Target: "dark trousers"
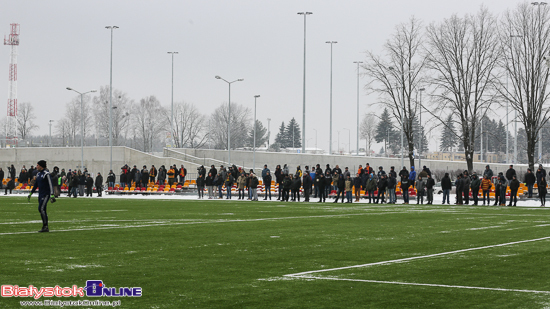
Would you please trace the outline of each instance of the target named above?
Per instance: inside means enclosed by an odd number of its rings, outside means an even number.
[[[271,200],[271,186],[265,186],[265,198],[263,199],[267,199],[268,195],[270,200]]]
[[[305,201],[308,202],[309,200],[311,189],[309,186],[308,188],[304,188],[303,191]]]
[[[342,199],[342,202],[344,202],[344,189],[342,188],[343,189],[338,188],[336,199],[335,201],[337,202],[341,195]]]
[[[374,195],[374,190],[367,190],[366,195],[368,196],[369,202],[370,203],[373,201],[371,200],[376,200],[376,197]]]
[[[500,198],[500,204],[505,205],[506,203],[506,186],[503,186],[503,188],[501,188],[499,196]]]
[[[534,184],[527,184],[528,192],[528,197],[531,198],[532,198],[533,194],[533,188]]]
[[[319,187],[319,196],[318,194],[319,198],[319,202],[323,202],[326,201],[325,191],[323,187]]]
[[[487,203],[489,206],[490,202],[490,190],[483,190],[483,202],[485,205],[485,199],[487,196]]]
[[[96,186],[96,190],[98,194],[98,196],[102,196],[102,187],[100,186]]]
[[[514,203],[514,207],[517,203],[517,190],[511,190],[510,201],[509,205],[511,206],[512,204],[513,201]]]
[[[155,183],[155,176],[149,176],[149,181]]]
[[[462,199],[464,199],[464,203],[467,204],[469,203],[469,189],[465,189],[467,190],[463,191],[464,198]]]
[[[376,203],[384,203],[385,201],[385,190],[383,190],[379,189],[378,192],[376,200],[375,204]],[[381,202],[380,200],[381,198]]]
[[[292,200],[295,201],[296,201],[296,198],[299,202],[300,200],[300,198],[299,189],[292,189]]]
[[[289,189],[287,189],[283,188],[282,197],[282,201],[288,201],[289,199]]]
[[[48,222],[47,209],[47,204],[50,199],[50,196],[48,195],[44,195],[46,196],[39,196],[39,203],[38,210],[41,216],[41,218],[43,222],[43,227],[44,227],[48,226]]]
[[[427,189],[427,202],[431,204],[433,203],[433,193],[434,189],[432,187],[431,189]]]
[[[463,192],[458,190],[456,192],[457,201],[455,202],[459,205],[462,205],[463,203],[463,194],[462,196]]]
[[[478,203],[479,188],[475,189],[472,189],[472,193],[474,204],[475,205],[479,204]]]
[[[245,190],[243,189],[238,189],[238,193],[239,199],[244,199],[246,195],[245,194]]]

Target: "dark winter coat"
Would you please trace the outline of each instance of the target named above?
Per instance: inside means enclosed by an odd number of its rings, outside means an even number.
[[[515,179],[512,179],[510,182],[509,187],[510,185],[510,190],[513,191],[517,191],[519,189],[520,185],[520,184],[519,180]]]
[[[408,170],[404,169],[399,172],[399,176],[402,178],[406,178],[409,179],[409,174]]]
[[[290,190],[292,187],[292,180],[289,178],[285,177],[282,184],[283,184],[283,189],[288,190]]]
[[[381,178],[378,183],[378,190],[381,191],[385,191],[388,185],[388,182],[386,178],[384,177],[385,178]]]
[[[272,187],[271,186],[272,179],[271,172],[268,176],[267,173],[263,178],[264,186],[268,188]]]
[[[433,189],[433,188],[435,185],[435,180],[432,178],[428,178],[426,181],[426,188],[429,189]]]
[[[251,177],[250,182],[250,188],[254,189],[258,189],[257,188],[259,184],[258,178],[256,177]]]
[[[512,180],[513,176],[517,174],[516,173],[515,169],[511,168],[506,171],[506,178],[508,181]]]
[[[397,185],[397,181],[396,177],[392,176],[390,171],[390,177],[388,179],[387,188],[390,189],[395,189],[396,185]]]
[[[101,187],[103,184],[103,179],[102,175],[97,175],[95,181],[95,186],[97,187]]]
[[[540,183],[538,188],[539,196],[546,196],[547,192],[547,184],[546,180],[542,180],[538,183]]]
[[[529,185],[532,184],[534,184],[536,181],[536,175],[531,172],[530,174],[529,172],[525,174],[524,178],[524,182]]]
[[[356,191],[361,190],[362,182],[362,181],[361,177],[357,177],[353,178],[353,183]]]
[[[301,178],[295,178],[292,180],[292,184],[291,189],[294,190],[299,190],[301,187]]]
[[[541,183],[540,182],[543,176],[546,180],[546,173],[545,169],[537,169],[536,174],[537,183]]]
[[[345,189],[345,179],[342,174],[340,174],[337,181],[337,185],[338,189],[343,190]]]
[[[471,183],[470,187],[474,193],[478,191],[479,191],[480,186],[481,184],[481,180],[476,176],[474,176],[474,178],[472,182]]]
[[[493,176],[493,172],[490,168],[488,169],[486,168],[483,174],[483,176],[488,176],[489,178],[490,181]]]
[[[444,177],[443,177],[441,181],[441,185],[443,190],[451,190],[452,188],[452,183],[450,177],[446,176]]]

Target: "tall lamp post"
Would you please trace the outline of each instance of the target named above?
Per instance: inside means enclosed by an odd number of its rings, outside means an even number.
[[[304,17],[304,58],[303,79],[303,116],[302,137],[302,153],[305,153],[305,142],[306,120],[306,19],[307,15],[309,15],[314,14],[311,12],[299,12],[296,14],[305,16]]]
[[[92,90],[82,93],[76,90],[69,87],[65,88],[70,91],[73,91],[81,95],[81,117],[80,121],[81,125],[81,164],[80,168],[82,169],[84,168],[83,163],[83,137],[84,127],[83,108],[83,95],[88,93],[95,92],[96,92],[96,90]]]
[[[261,96],[259,95],[255,95],[254,97],[255,101],[254,112],[254,122],[253,127],[254,125],[253,143],[253,170],[255,170],[255,160],[256,142],[256,108],[257,98]]]
[[[356,63],[357,65],[357,139],[356,152],[358,157],[359,155],[359,112],[359,88],[360,90],[359,83],[359,67],[361,63],[364,63],[361,61],[355,61],[352,63]]]
[[[218,79],[222,80],[228,84],[229,88],[228,112],[228,165],[232,164],[231,163],[231,146],[230,142],[231,134],[231,107],[230,103],[231,99],[231,84],[239,81],[243,81],[245,79],[238,79],[230,82],[226,80],[219,76],[215,76],[216,79]]]
[[[333,44],[337,43],[337,41],[328,41],[325,43],[330,44],[331,49],[330,56],[330,122],[330,126],[329,131],[330,129],[329,140],[329,146],[330,144],[329,150],[329,154],[332,154],[332,103],[332,76],[333,60],[332,62],[333,56]]]
[[[351,145],[350,141],[351,141],[350,137],[351,135],[351,130],[347,128],[343,128],[344,130],[348,130],[348,151],[351,156],[351,148],[350,144]]]
[[[403,105],[403,110],[401,113],[401,166],[400,168],[404,166],[404,148],[403,144],[404,140],[404,117],[405,109]],[[396,90],[403,89],[403,87],[399,87],[397,83],[396,84]],[[396,70],[392,67],[388,67],[389,70],[393,71]],[[398,100],[401,101],[401,98],[398,92]],[[403,102],[404,100],[404,95],[403,97]],[[401,103],[400,101],[399,104]]]
[[[117,26],[107,26],[104,28],[112,30],[111,31],[111,39],[110,60],[110,87],[109,92],[110,90],[109,109],[109,136],[110,156],[110,170],[112,170],[112,130],[113,124],[112,107],[112,67],[113,35],[113,30],[120,28]]]
[[[54,120],[49,120],[49,146],[52,147],[52,143],[51,130],[52,122],[53,124]]]
[[[174,86],[174,54],[178,54],[178,52],[168,52],[166,53],[171,54],[172,62],[172,70],[171,97],[171,115],[170,124],[172,139],[174,134],[174,129],[173,125],[174,121],[174,102],[173,98],[174,98],[173,94]]]
[[[315,152],[317,152],[317,130],[316,129],[312,129],[315,131],[315,148],[316,148]]]
[[[420,129],[419,148],[419,167],[421,167],[421,160],[422,146],[423,132],[422,117],[421,119],[422,113],[422,92],[425,91],[425,88],[421,88],[419,89],[420,95],[420,99],[419,106],[420,104],[419,113],[419,122],[420,126],[419,131]]]
[[[269,150],[270,146],[270,124],[271,118],[267,118],[268,124],[268,133],[267,144],[267,148],[266,153]]]

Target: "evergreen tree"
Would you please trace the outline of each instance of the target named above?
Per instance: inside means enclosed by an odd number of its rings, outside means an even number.
[[[440,150],[443,151],[451,151],[453,146],[454,148],[457,144],[457,138],[454,132],[455,132],[455,128],[454,124],[452,120],[452,115],[449,115],[445,123],[447,124],[443,126],[443,129],[440,140]]]
[[[258,147],[263,146],[267,141],[267,128],[263,127],[263,125],[260,120],[256,120],[256,141],[255,146]],[[247,146],[249,147],[253,147],[254,145],[254,128],[251,128],[247,138]]]
[[[275,143],[281,148],[287,148],[288,143],[287,136],[286,134],[284,121],[283,121],[280,127],[275,139]]]
[[[298,148],[302,147],[301,142],[301,131],[298,124],[295,119],[296,118],[292,118],[286,127],[285,132],[288,142],[287,147]]]
[[[425,153],[429,150],[428,146],[428,142],[424,128],[424,125],[420,125],[420,124],[417,117],[416,116],[413,120],[413,136],[414,146],[417,150],[417,152],[420,147],[420,139],[422,136],[422,148],[420,152],[424,154]]]
[[[384,142],[384,152],[396,154],[399,150],[399,146],[400,138],[399,134],[395,128],[392,123],[390,114],[387,108],[385,108],[381,116],[375,131],[375,140],[377,143]]]

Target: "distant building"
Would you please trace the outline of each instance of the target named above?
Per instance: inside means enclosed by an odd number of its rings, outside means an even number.
[[[422,156],[429,160],[434,160],[455,161],[464,161],[466,160],[464,152],[432,152]],[[483,158],[483,162],[490,163],[500,163],[505,162],[505,154],[499,153],[484,153]],[[479,153],[474,153],[473,162],[481,162]]]

